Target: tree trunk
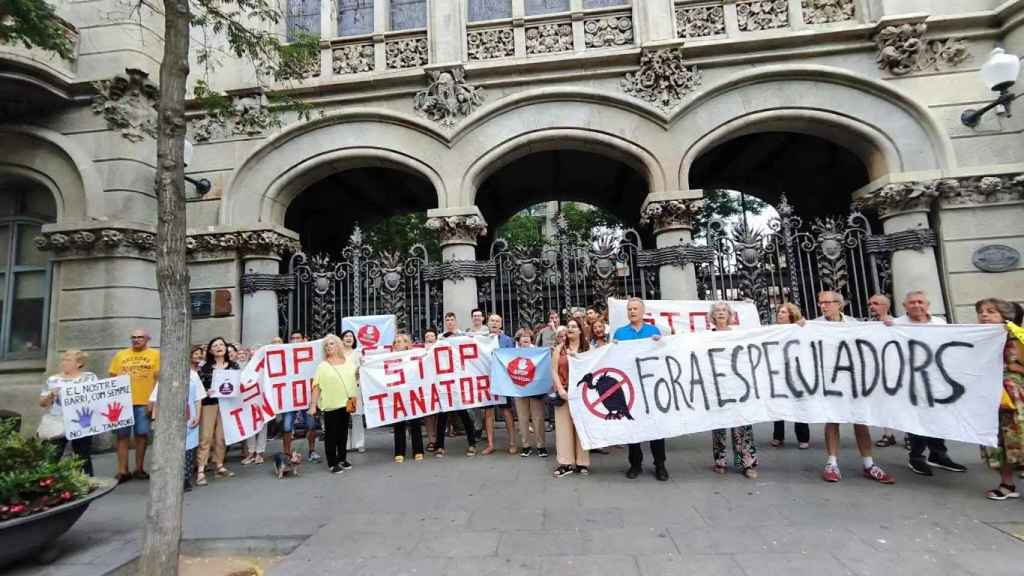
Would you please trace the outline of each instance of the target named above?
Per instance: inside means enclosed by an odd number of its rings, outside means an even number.
[[[189,378],[189,277],[186,259],[186,214],[183,161],[185,128],[184,105],[188,72],[189,22],[188,0],[165,0],[164,52],[160,73],[159,132],[157,142],[157,165],[155,183],[158,203],[157,252],[157,278],[161,309],[161,366],[158,398],[159,418],[152,452],[150,490],[143,548],[138,573],[148,576],[176,576],[182,520],[184,445],[186,426],[186,406]]]

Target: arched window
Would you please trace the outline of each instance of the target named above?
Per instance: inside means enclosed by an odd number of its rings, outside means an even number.
[[[50,190],[26,178],[0,176],[0,300],[0,360],[32,359],[45,357],[47,319],[50,290],[50,268],[48,256],[37,249],[33,239],[39,235],[43,224],[56,221],[56,210],[54,200]]]

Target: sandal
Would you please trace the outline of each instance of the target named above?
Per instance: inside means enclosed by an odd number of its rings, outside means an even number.
[[[474,457],[477,453],[475,446],[469,446],[466,451],[466,456],[469,457]]]
[[[743,473],[746,478],[754,480],[758,478],[758,471],[754,468],[747,468]]]
[[[774,447],[778,448],[783,446],[784,442],[781,440],[776,439],[772,439],[770,443],[771,446]]]
[[[876,447],[889,447],[895,445],[896,441],[894,435],[883,435],[875,444]]]
[[[446,455],[446,450],[443,448],[440,448],[436,449],[435,454],[434,453],[435,458],[444,458]]]
[[[428,442],[426,449],[425,447],[426,452],[435,452],[437,449],[436,444],[433,442]]]
[[[481,453],[483,455],[489,455],[493,453],[494,452],[494,448],[490,446],[486,447]],[[469,455],[469,453],[467,450],[467,455]]]
[[[810,446],[808,442],[800,442],[797,447],[801,450],[805,450],[809,448]]]
[[[255,463],[255,457],[246,457],[239,462],[243,466],[247,466]]]
[[[724,466],[714,465],[712,469],[715,473],[723,475],[727,473],[727,468]]]
[[[204,473],[200,472],[197,477],[195,484],[197,486],[207,486],[208,482]]]
[[[236,475],[225,467],[221,466],[216,470],[215,474],[217,477],[228,478],[233,477]]]
[[[517,447],[513,445],[510,445],[508,449],[508,453],[511,455],[515,455],[519,452],[518,451]]]
[[[991,500],[1001,501],[1002,500],[1019,498],[1020,494],[1016,490],[1015,485],[1000,484],[998,488],[986,492],[986,497]]]
[[[253,463],[258,465],[264,463],[264,457],[262,454],[258,454],[255,458]]]

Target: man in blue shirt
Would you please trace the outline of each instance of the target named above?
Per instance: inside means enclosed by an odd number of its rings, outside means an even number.
[[[613,336],[613,341],[635,340],[649,338],[659,339],[661,335],[660,331],[655,325],[644,323],[645,306],[642,299],[633,297],[627,301],[627,316],[630,323],[616,329]],[[664,438],[649,442],[655,466],[655,477],[660,481],[667,481],[669,477],[665,464],[666,454]],[[642,471],[643,452],[640,443],[628,445],[628,457],[630,466],[626,473],[627,478],[634,479],[638,477]]]

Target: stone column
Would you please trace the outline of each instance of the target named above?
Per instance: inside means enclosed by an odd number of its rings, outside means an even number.
[[[278,277],[280,266],[280,259],[261,256],[243,257],[242,266],[243,274],[241,283],[242,303],[242,319],[241,340],[244,347],[255,348],[270,343],[275,336],[287,337],[279,333],[278,320],[278,300],[274,278]]]
[[[428,5],[428,18],[429,40],[431,48],[431,63],[449,65],[461,62],[462,57],[465,32],[464,19],[465,3],[452,1],[430,1]]]
[[[674,3],[667,1],[645,1],[643,2],[635,2],[635,20],[639,23],[638,32],[641,45],[646,45],[652,42],[674,40]]]
[[[936,239],[929,223],[929,215],[932,205],[940,193],[941,181],[890,183],[877,190],[866,194],[859,202],[862,207],[876,209],[882,222],[885,236],[875,240],[891,252],[893,315],[903,314],[902,302],[906,293],[912,290],[923,290],[928,296],[931,303],[931,313],[946,317],[942,285],[935,252]]]
[[[473,271],[476,265],[476,255],[475,251],[477,239],[487,233],[486,223],[476,206],[465,208],[451,208],[435,209],[428,211],[427,227],[439,235],[442,252],[442,265],[440,274],[443,279],[443,296],[444,312],[455,312],[460,326],[467,326],[471,310],[477,306],[477,281]]]
[[[642,252],[641,264],[658,265],[661,297],[665,299],[697,299],[697,288],[694,262],[703,261],[710,258],[710,248],[692,245],[693,218],[701,210],[703,203],[703,190],[682,191],[652,193],[646,198],[641,211],[641,222],[652,225],[655,235],[656,249]]]

